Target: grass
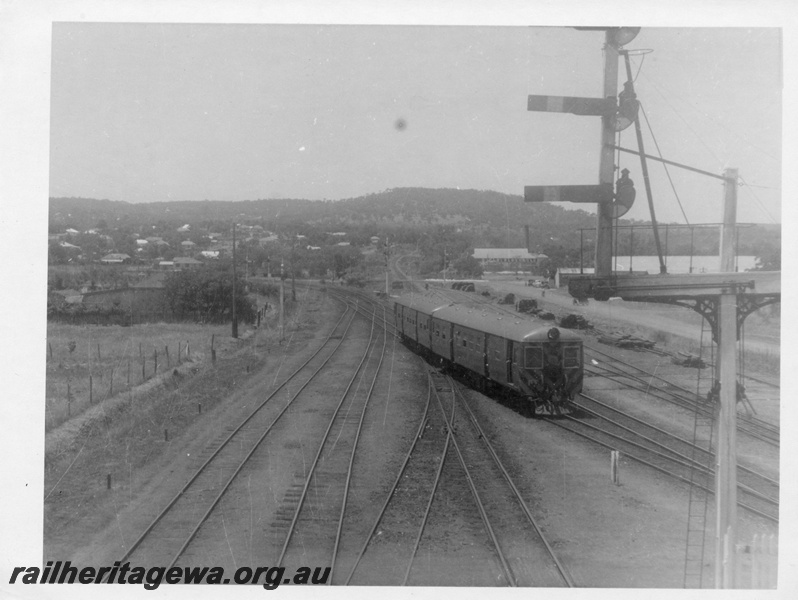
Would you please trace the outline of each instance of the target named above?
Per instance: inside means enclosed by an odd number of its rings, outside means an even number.
[[[185,360],[189,352],[192,360],[200,360],[210,355],[211,340],[214,335],[216,345],[231,335],[230,325],[165,324],[157,323],[129,327],[115,326],[73,325],[48,322],[47,337],[45,431],[49,431],[109,397],[144,383],[155,375],[157,352],[157,375]]]
[[[46,552],[57,557],[59,551],[77,548],[110,522],[118,511],[117,503],[127,497],[149,475],[138,470],[153,462],[171,447],[164,433],[172,441],[179,439],[197,420],[223,418],[213,410],[266,364],[270,349],[278,348],[279,331],[277,314],[273,311],[252,336],[240,327],[241,340],[235,341],[230,337],[230,326],[212,326],[161,324],[130,328],[112,327],[53,325],[47,332],[53,348],[53,358],[48,357],[48,387],[66,379],[61,371],[104,367],[108,369],[123,360],[125,377],[127,358],[132,353],[137,359],[139,341],[144,354],[169,343],[171,353],[178,342],[190,341],[192,359],[203,360],[184,374],[165,373],[157,385],[145,385],[134,391],[129,402],[125,396],[103,404],[102,411],[88,419],[73,419],[74,431],[68,426],[49,435],[44,463],[45,485],[44,528]],[[286,330],[289,335],[318,326],[311,315],[319,310],[318,299],[306,304],[286,302]],[[210,362],[210,338],[216,333],[217,361]],[[106,489],[106,476],[112,474],[112,490]],[[101,346],[101,361],[96,360],[96,344]],[[69,341],[75,341],[75,349],[69,353]],[[140,376],[130,383],[140,383]],[[304,343],[297,340],[297,349]]]

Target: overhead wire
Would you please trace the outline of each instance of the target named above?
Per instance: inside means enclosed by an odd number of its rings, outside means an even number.
[[[685,223],[689,225],[690,223],[682,204],[680,198],[670,174],[667,164],[663,163],[664,169],[685,221]],[[646,113],[641,102],[640,101],[639,108],[643,115],[655,146],[658,154],[660,158],[663,158],[661,151]]]
[[[667,164],[663,163],[664,169],[686,224],[691,225],[682,204],[680,198],[670,174]],[[655,136],[649,120],[642,104],[638,99],[639,108],[643,115],[655,146],[658,154],[660,158],[663,158],[661,150]],[[639,65],[637,72],[633,80],[635,83],[642,70],[643,63],[645,59],[646,54],[642,54],[642,58]],[[619,142],[617,146],[621,146]]]
[[[661,88],[652,80],[647,78],[657,92],[671,109],[685,124],[696,137],[719,163],[723,162],[715,153],[669,100]],[[708,118],[725,130],[731,133],[753,148],[771,158],[777,158],[753,144],[744,137],[732,131],[716,119],[698,109],[686,99],[674,93],[674,96],[682,100],[697,112]],[[748,191],[758,206],[774,224],[778,223],[753,190],[749,189]],[[661,159],[662,155],[645,111],[641,102],[640,107],[650,131]],[[666,165],[665,170],[685,219],[688,224],[687,218]],[[749,184],[741,177],[739,178],[747,188],[756,187],[778,190],[780,188]],[[638,76],[642,69],[638,68]]]
[[[710,114],[701,110],[687,99],[680,95],[673,93],[672,95],[682,101],[699,114],[711,121],[755,150],[774,160],[779,160],[778,157],[754,144],[743,135],[731,129],[725,125],[721,121]],[[646,78],[648,82],[652,84],[656,91],[668,102],[664,91],[652,79]],[[672,104],[668,103],[671,108],[681,117],[676,108]]]
[[[759,197],[752,190],[750,185],[746,182],[742,176],[738,176],[738,178],[742,183],[744,188],[747,188],[748,194],[749,192],[758,206],[768,217],[774,224],[778,223],[777,221],[771,214],[767,209],[765,205]]]
[[[671,109],[682,121],[698,140],[719,164],[723,164],[724,162],[709,146],[682,115],[678,109],[669,101],[667,97],[652,80],[653,88],[657,91],[664,101]]]

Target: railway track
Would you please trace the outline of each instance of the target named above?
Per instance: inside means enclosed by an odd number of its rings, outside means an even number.
[[[440,583],[441,573],[425,544],[432,539],[437,547],[444,538],[455,553],[458,548],[467,548],[461,559],[468,568],[473,585],[538,586],[548,587],[573,586],[573,580],[547,541],[515,484],[479,425],[458,385],[448,377],[427,366],[429,390],[425,412],[416,437],[406,455],[398,475],[383,504],[379,514],[355,560],[346,583],[369,583],[370,566],[380,564],[389,556],[404,566],[396,569],[395,580],[382,583],[398,585]],[[464,517],[454,514],[450,507],[463,506]],[[482,542],[476,547],[467,547],[476,535]],[[450,582],[464,585],[463,580]],[[423,502],[424,510],[417,506]]]
[[[325,410],[328,423],[313,459],[308,466],[302,490],[295,498],[292,517],[276,564],[295,570],[308,563],[330,565],[331,572],[327,584],[335,582],[337,556],[340,548],[356,453],[365,417],[384,358],[387,338],[382,332],[383,328],[377,326],[377,312],[372,314],[370,338],[358,365],[336,404]],[[365,389],[361,384],[370,379]],[[283,505],[284,510],[290,510],[289,506]]]
[[[381,583],[398,584],[440,582],[441,575],[425,546],[426,540],[435,539],[437,544],[465,526],[470,527],[469,538],[481,534],[484,543],[463,555],[475,585],[487,584],[557,587],[574,585],[572,578],[547,541],[520,492],[481,427],[461,389],[453,380],[427,365],[429,391],[426,407],[418,433],[408,452],[376,520],[352,565],[346,583],[368,583],[369,565],[385,563],[386,554],[396,560],[395,544],[403,542],[401,553],[407,556],[406,568],[395,573],[396,580]],[[441,514],[441,507],[464,502],[463,497],[470,497],[471,518],[462,523],[453,514]],[[426,500],[423,514],[417,509],[419,499]],[[456,536],[451,542],[456,553],[458,541]],[[360,306],[366,316],[371,312]]]
[[[622,382],[627,386],[675,405],[694,411],[698,410],[704,416],[709,417],[711,409],[706,400],[687,388],[623,360],[612,354],[601,350],[591,345],[585,344],[586,372]],[[780,430],[778,426],[753,416],[740,413],[738,417],[738,431],[778,448],[780,439]],[[593,359],[598,365],[588,364],[587,359]]]
[[[689,484],[691,480],[691,471],[696,471],[704,476],[714,477],[714,472],[705,466],[709,457],[705,450],[689,441],[645,422],[585,394],[580,394],[577,405],[582,413],[579,418],[568,416],[561,418],[545,418],[550,422],[609,449],[620,451],[623,455]],[[738,465],[738,506],[773,522],[778,522],[778,481],[745,466]],[[702,486],[706,492],[713,493],[712,489]],[[694,458],[703,453],[704,460]]]
[[[712,470],[705,467],[713,461],[705,450],[685,439],[590,396],[584,395],[578,399],[582,418],[559,418],[548,419],[553,423],[606,448],[620,450],[623,455],[688,484],[698,485],[711,495]],[[678,404],[683,408],[694,411],[701,409],[701,399],[685,388],[600,350],[589,348],[589,352],[604,365],[603,374],[654,397]],[[741,508],[771,522],[778,522],[778,480],[741,463],[738,467],[738,503]],[[536,579],[510,559],[493,558],[492,564],[505,584],[535,585],[526,582]],[[778,427],[756,419],[744,420],[743,429],[747,434],[778,448]],[[452,422],[444,426],[447,432],[465,432],[468,428],[464,410],[452,410]],[[475,447],[470,441],[457,459],[466,464],[482,464],[483,459],[471,455]],[[476,490],[497,489],[495,482],[489,483],[485,468],[481,468],[471,481],[480,480]],[[487,546],[492,547],[498,558],[502,541],[509,539],[500,528],[487,536],[493,539]],[[450,456],[456,452],[454,438],[445,451],[438,448],[448,459],[438,463],[442,470],[445,462],[454,462]],[[489,505],[500,500],[483,501],[479,499],[474,502]],[[358,308],[368,314],[371,309],[362,306]],[[488,516],[480,516],[483,523],[488,521]],[[407,577],[414,571],[408,566]],[[367,556],[361,560],[367,565]],[[438,444],[446,444],[442,438]],[[510,547],[509,556],[514,556]]]
[[[306,387],[320,375],[345,341],[354,320],[355,311],[347,305],[325,340],[310,357],[271,392],[239,425],[229,428],[229,432],[218,444],[194,474],[164,508],[158,512],[140,535],[129,546],[119,562],[129,562],[134,566],[151,566],[170,567],[176,565],[186,553],[198,533],[206,524],[223,496],[253,456],[268,434]],[[298,387],[280,403],[279,395],[290,384]]]

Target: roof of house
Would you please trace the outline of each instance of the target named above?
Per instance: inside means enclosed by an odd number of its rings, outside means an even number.
[[[177,265],[178,264],[188,265],[195,264],[199,265],[203,264],[202,262],[190,257],[175,257],[173,262]]]
[[[546,254],[533,254],[524,248],[474,248],[473,257],[477,259],[498,259],[502,260],[519,259],[536,259],[547,258]]]
[[[120,253],[111,253],[106,255],[101,258],[102,261],[120,260],[128,260],[131,258],[128,254]]]

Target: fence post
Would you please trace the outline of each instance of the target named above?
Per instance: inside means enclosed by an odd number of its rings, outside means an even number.
[[[615,450],[611,450],[611,479],[614,485],[619,485],[619,451]]]
[[[51,342],[48,341],[48,346],[50,358],[52,361],[53,357],[53,352]]]
[[[155,349],[154,352],[154,375],[157,374],[157,349]]]
[[[178,346],[177,363],[179,366],[181,359],[181,346],[182,342],[178,341]]]
[[[113,396],[113,380],[114,370],[112,365],[112,367],[110,377],[109,396]]]
[[[100,349],[100,345],[98,342],[97,347],[97,356],[98,362],[101,362],[101,354]]]
[[[93,379],[91,375],[89,375],[89,396],[90,404],[93,404]]]
[[[186,346],[186,351],[187,359],[191,360],[190,359],[190,344],[188,340],[187,339]]]
[[[142,381],[143,383],[146,379],[145,364],[145,358],[143,357],[141,357],[142,373]]]
[[[216,352],[214,348],[215,334],[212,335],[211,348],[211,354],[212,362],[215,363],[216,359]]]
[[[168,345],[166,345],[165,348],[165,352],[167,364],[167,369],[170,368],[170,360],[168,348]]]
[[[127,386],[130,387],[130,359],[128,359],[127,364]]]

